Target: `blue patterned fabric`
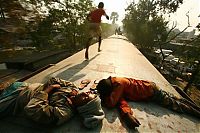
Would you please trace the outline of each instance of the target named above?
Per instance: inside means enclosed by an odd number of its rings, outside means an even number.
[[[20,87],[25,85],[25,83],[21,82],[14,82],[16,83],[12,83],[9,87],[5,88],[5,89],[0,95],[0,118],[7,115],[12,115],[13,110],[15,105],[16,99],[21,91],[21,90],[17,88],[21,88]]]

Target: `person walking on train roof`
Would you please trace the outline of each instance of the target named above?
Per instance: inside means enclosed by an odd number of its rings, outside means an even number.
[[[101,23],[101,17],[104,15],[109,21],[109,16],[108,16],[103,8],[104,8],[104,4],[105,3],[101,2],[98,4],[98,8],[90,12],[88,16],[87,15],[87,19],[89,22],[88,26],[89,28],[89,38],[87,42],[86,43],[85,59],[89,59],[89,57],[88,52],[91,41],[93,37],[98,37],[98,44],[99,42],[98,48],[98,52],[100,52],[101,40],[101,36],[102,38],[101,34],[102,30],[100,25]]]
[[[200,108],[195,104],[188,100],[184,98],[179,98],[161,89],[153,82],[149,81],[123,77],[107,77],[109,78],[100,80],[97,86],[97,91],[100,95],[101,100],[102,102],[102,106],[104,106],[110,108],[116,107],[120,110],[120,115],[125,122],[128,127],[131,128],[139,127],[140,123],[137,119],[137,118],[133,116],[133,112],[128,104],[126,100],[129,100],[137,102],[138,101],[152,101],[161,105],[165,107],[180,113],[187,113],[195,116],[199,118],[200,118]]]
[[[45,84],[37,83],[16,82],[13,83],[8,87],[3,90],[0,95],[0,118],[8,116],[15,116],[21,112],[28,118],[38,123],[45,124],[52,124],[59,125],[70,120],[74,115],[78,112],[83,119],[83,124],[88,128],[94,128],[98,126],[102,121],[105,116],[103,111],[101,107],[101,103],[100,99],[97,94],[90,92],[92,91],[84,92],[79,92],[77,87],[71,82],[59,78],[51,77]]]

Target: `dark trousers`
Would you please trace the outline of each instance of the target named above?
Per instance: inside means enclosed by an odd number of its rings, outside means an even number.
[[[89,38],[86,44],[86,48],[85,46],[86,49],[85,54],[85,58],[88,59],[89,59],[88,52],[91,40],[92,40],[92,36],[91,38]],[[100,52],[101,42],[101,36],[99,36],[99,43],[98,48],[98,52]]]
[[[152,101],[166,108],[168,108],[179,113],[184,113],[192,115],[197,117],[200,118],[200,108],[193,103],[184,98],[179,98],[163,90],[159,89],[155,89],[154,92],[155,92],[153,98],[152,96]]]

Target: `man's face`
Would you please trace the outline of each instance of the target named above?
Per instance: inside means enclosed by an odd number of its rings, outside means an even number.
[[[71,100],[75,107],[76,106],[81,106],[87,103],[96,97],[96,94],[92,94],[91,92],[83,92],[71,98]]]

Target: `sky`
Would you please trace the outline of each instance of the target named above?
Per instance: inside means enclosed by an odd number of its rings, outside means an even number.
[[[98,5],[99,2],[103,2],[104,4],[104,8],[107,14],[108,15],[110,16],[112,12],[117,12],[119,15],[119,21],[117,23],[121,25],[122,25],[121,20],[123,20],[123,19],[125,15],[125,10],[128,5],[128,3],[127,5],[128,0],[94,0],[95,5]],[[104,22],[111,23],[111,21],[106,20],[105,17],[102,17],[102,21]]]
[[[177,22],[177,28],[181,30],[183,30],[187,25],[187,18],[185,14],[189,11],[190,20],[190,24],[192,27],[187,29],[187,31],[189,31],[193,30],[195,26],[199,23],[200,23],[200,0],[184,0],[184,3],[178,8],[177,12],[170,16],[172,17],[169,19],[171,23],[170,22],[169,28],[170,28],[173,21],[176,22]],[[111,12],[116,11],[114,12],[118,12],[119,16],[119,20],[117,23],[122,26],[121,19],[122,21],[125,15],[125,10],[128,5],[132,0],[93,0],[95,5],[98,5],[99,2],[104,2],[104,8],[107,14],[110,16]],[[104,22],[111,23],[111,21],[106,20],[105,17],[102,17],[102,21]],[[136,3],[139,0],[135,0]],[[168,19],[167,17],[166,19]]]

